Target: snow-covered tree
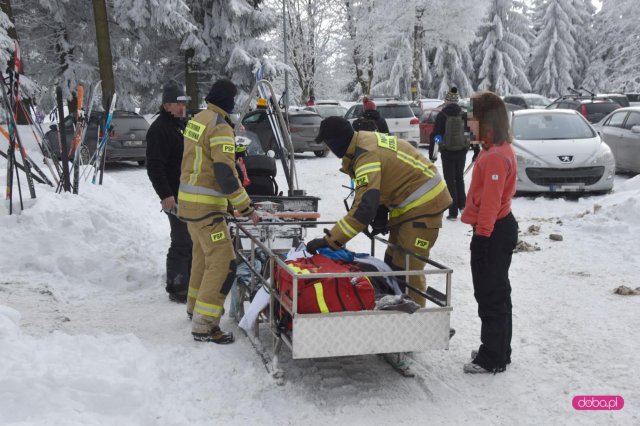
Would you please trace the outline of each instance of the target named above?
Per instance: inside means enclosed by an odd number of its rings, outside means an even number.
[[[575,11],[572,20],[572,24],[573,36],[575,41],[576,63],[571,73],[573,80],[574,86],[579,87],[582,83],[589,65],[594,42],[593,22],[596,9],[591,0],[573,0],[572,5]]]
[[[468,45],[459,46],[451,43],[445,43],[435,49],[431,66],[431,76],[432,80],[431,89],[428,93],[429,97],[443,99],[452,86],[456,86],[459,92],[462,97],[470,97],[474,91],[472,78],[474,71],[473,62]]]
[[[567,92],[567,88],[574,86],[572,74],[579,61],[576,52],[576,47],[574,22],[578,22],[582,19],[577,14],[572,0],[550,0],[539,5],[540,9],[537,14],[540,20],[536,25],[540,30],[533,45],[529,71],[532,81],[533,90],[537,93],[554,97]]]
[[[525,62],[529,49],[528,44],[521,34],[525,32],[523,26],[527,26],[527,21],[522,14],[513,8],[514,4],[513,0],[492,0],[485,21],[478,31],[479,42],[475,45],[474,52],[478,83],[478,90],[490,90],[502,95],[512,93],[520,93],[531,89],[525,70]]]
[[[197,27],[194,34],[208,50],[209,54],[207,58],[202,55],[194,60],[194,66],[197,70],[200,91],[206,95],[212,83],[219,78],[228,78],[236,84],[241,92],[249,92],[255,84],[255,72],[263,66],[266,76],[275,74],[281,66],[267,57],[271,46],[260,37],[276,26],[277,21],[273,10],[261,6],[262,0],[187,0]],[[242,103],[244,99],[241,95],[237,103]],[[193,47],[195,39],[189,41]]]
[[[596,91],[613,92],[640,92],[640,33],[638,9],[638,2],[634,0],[605,0],[601,10],[595,17],[595,31],[596,37],[591,59],[583,85]]]

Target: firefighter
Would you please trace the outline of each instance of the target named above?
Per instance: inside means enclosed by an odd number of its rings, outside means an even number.
[[[259,219],[253,208],[252,202],[239,179],[235,164],[236,152],[234,134],[229,115],[234,110],[234,99],[237,91],[235,86],[230,80],[220,80],[215,82],[206,98],[207,108],[193,117],[187,124],[184,133],[184,150],[178,197],[178,216],[186,222],[193,242],[192,263],[187,302],[187,313],[192,319],[192,333],[195,340],[223,344],[233,343],[233,333],[221,331],[219,324],[224,311],[225,299],[235,279],[236,259],[225,217],[232,208],[241,215],[250,217],[255,224]]]
[[[400,248],[389,246],[385,254],[385,261],[393,270],[405,270],[405,251],[427,258],[437,239],[442,223],[443,213],[453,201],[444,181],[433,164],[407,142],[385,134],[365,131],[355,132],[349,122],[341,117],[328,117],[322,121],[317,140],[326,144],[336,156],[343,159],[341,171],[349,175],[355,182],[355,200],[347,215],[338,221],[325,237],[312,240],[306,247],[309,252],[314,254],[319,247],[343,248],[348,241],[367,228],[370,223],[377,223],[373,230],[385,228],[390,231],[389,243]],[[421,275],[409,277],[409,285],[425,292],[426,288],[425,277]],[[424,269],[425,261],[409,257],[409,270]],[[423,307],[426,302],[425,298],[410,290],[409,296]],[[380,211],[385,220],[388,212],[388,224],[380,225]]]

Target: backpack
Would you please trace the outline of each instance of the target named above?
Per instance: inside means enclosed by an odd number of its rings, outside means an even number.
[[[443,151],[455,151],[468,150],[470,146],[470,143],[464,132],[464,123],[461,115],[456,116],[447,116],[443,141],[439,149]]]
[[[377,124],[376,120],[372,118],[363,116],[354,121],[353,126],[354,130],[359,131],[370,131],[375,132],[379,130]]]

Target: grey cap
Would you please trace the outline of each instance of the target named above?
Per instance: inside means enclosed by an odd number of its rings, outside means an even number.
[[[163,87],[162,104],[169,103],[185,102],[191,99],[189,98],[191,97],[185,96],[185,92],[181,84],[174,80],[169,80]]]

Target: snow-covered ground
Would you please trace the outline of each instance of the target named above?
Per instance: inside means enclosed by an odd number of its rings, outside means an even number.
[[[486,376],[464,375],[461,368],[479,342],[480,325],[468,267],[470,228],[462,223],[446,221],[431,256],[454,269],[452,325],[457,331],[448,351],[414,354],[416,379],[403,378],[375,356],[293,361],[286,351],[283,360],[288,380],[277,387],[244,335],[228,317],[221,326],[236,333],[237,342],[227,347],[193,342],[184,306],[169,302],[163,289],[164,258],[168,242],[168,224],[144,170],[128,162],[107,167],[104,186],[80,185],[80,195],[56,194],[49,188],[37,184],[38,197],[19,215],[0,214],[0,424],[109,425],[382,424],[484,425],[543,424],[640,424],[640,343],[638,328],[640,297],[613,295],[616,286],[638,287],[640,264],[640,177],[617,176],[612,194],[571,200],[563,198],[516,198],[513,206],[523,241],[541,250],[515,253],[511,270],[514,312],[513,362],[506,373]],[[319,206],[325,220],[340,218],[346,177],[338,172],[339,160],[331,155],[325,159],[302,155],[297,163],[301,187],[322,198]],[[571,400],[576,395],[621,395],[626,403],[621,411],[574,411]],[[349,248],[366,252],[369,240],[359,236]],[[25,128],[23,135],[34,158],[39,158]],[[6,162],[0,159],[0,181],[5,182]],[[548,239],[551,233],[563,235],[563,242]],[[528,231],[531,225],[539,226],[539,233]]]

